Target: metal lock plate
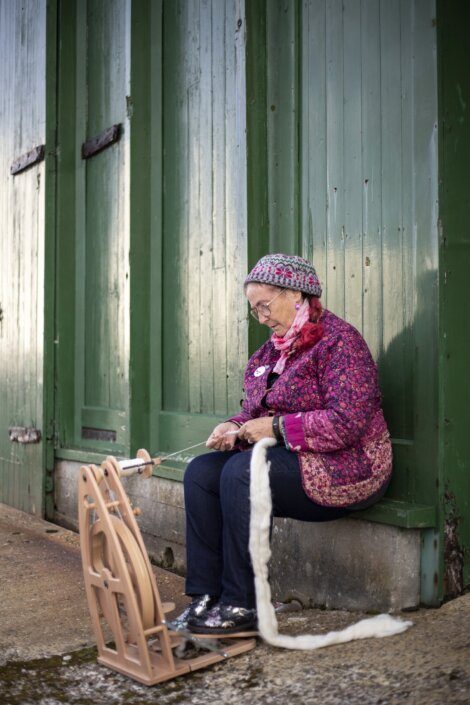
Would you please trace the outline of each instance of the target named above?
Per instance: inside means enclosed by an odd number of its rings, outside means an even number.
[[[23,444],[39,443],[41,439],[41,431],[38,429],[30,427],[22,427],[16,426],[9,428],[9,439],[11,442],[15,442]]]

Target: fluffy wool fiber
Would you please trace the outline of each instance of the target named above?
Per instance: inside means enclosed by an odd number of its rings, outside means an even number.
[[[268,577],[268,563],[271,555],[269,534],[272,503],[269,479],[269,463],[267,459],[267,448],[276,444],[276,440],[272,438],[265,438],[256,443],[252,453],[250,486],[251,508],[249,548],[251,556],[255,579],[258,621],[258,629],[263,639],[271,645],[290,649],[311,650],[358,639],[389,636],[404,632],[413,622],[396,619],[386,613],[362,620],[340,631],[333,631],[323,635],[306,635],[292,636],[279,634],[275,611],[271,601],[271,593]]]

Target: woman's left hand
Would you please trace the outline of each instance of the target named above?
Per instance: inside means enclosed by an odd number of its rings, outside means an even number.
[[[272,417],[268,416],[250,420],[241,426],[238,432],[238,438],[242,439],[251,444],[256,442],[263,438],[270,437],[274,437],[272,422]]]

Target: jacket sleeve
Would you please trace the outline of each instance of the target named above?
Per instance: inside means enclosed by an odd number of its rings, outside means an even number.
[[[330,343],[318,357],[318,378],[321,396],[324,402],[324,408],[318,410],[287,414],[283,417],[285,439],[290,450],[301,451],[328,452],[346,448],[354,444],[363,434],[380,400],[376,367],[366,343],[356,330],[349,333],[343,333]]]
[[[231,417],[227,420],[235,423],[241,426],[247,421],[252,418],[247,410],[246,406],[247,406],[245,399],[243,402],[241,411],[237,414]]]

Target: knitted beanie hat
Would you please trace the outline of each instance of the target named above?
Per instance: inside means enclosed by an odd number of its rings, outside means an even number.
[[[314,267],[306,260],[298,256],[282,254],[270,254],[264,256],[258,261],[245,280],[245,286],[251,282],[267,284],[300,291],[309,295],[320,297],[322,292],[321,286]]]

